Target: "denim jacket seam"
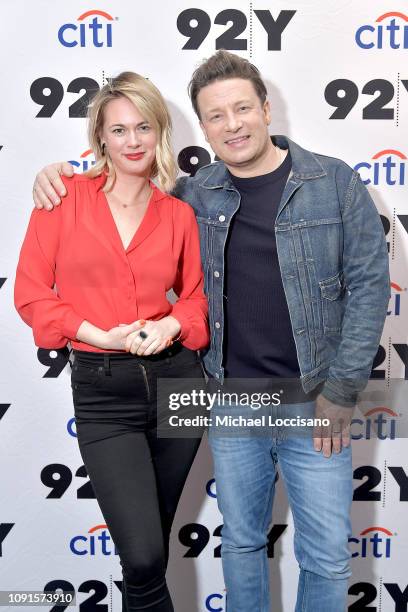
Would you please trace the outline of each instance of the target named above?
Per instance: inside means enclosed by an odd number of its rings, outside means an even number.
[[[355,189],[358,180],[359,174],[353,171],[347,190],[344,205],[343,212],[345,213],[350,209]]]

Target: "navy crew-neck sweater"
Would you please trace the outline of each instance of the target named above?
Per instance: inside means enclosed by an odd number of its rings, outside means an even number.
[[[225,321],[224,360],[226,378],[300,378],[300,372],[290,319],[278,262],[274,226],[280,200],[291,169],[292,160],[289,151],[282,164],[275,171],[257,177],[243,178],[230,175],[232,182],[241,194],[241,204],[232,221],[227,242],[225,262],[226,266],[224,290]]]

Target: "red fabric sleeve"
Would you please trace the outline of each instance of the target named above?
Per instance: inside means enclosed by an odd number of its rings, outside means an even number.
[[[177,301],[173,306],[171,314],[178,320],[181,326],[180,340],[186,348],[197,350],[205,347],[209,344],[208,313],[208,303],[203,291],[204,282],[200,256],[199,233],[193,209],[186,205],[183,209],[183,224],[184,232],[182,250],[180,256],[176,281],[173,288],[178,297]]]
[[[60,228],[62,217],[62,207],[55,207],[51,212],[34,209],[21,250],[16,275],[14,294],[15,306],[21,317],[32,328],[36,346],[44,348],[60,348],[66,345],[69,340],[76,338],[76,334],[84,318],[77,314],[71,304],[66,302],[59,298],[54,288],[56,259],[59,242]],[[64,206],[70,206],[69,202],[64,201]]]

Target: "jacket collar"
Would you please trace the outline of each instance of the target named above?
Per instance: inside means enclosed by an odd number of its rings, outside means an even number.
[[[292,160],[292,177],[302,180],[307,180],[319,178],[326,176],[326,172],[316,156],[312,153],[304,149],[285,136],[278,135],[271,137],[273,143],[283,149],[289,149]],[[220,161],[214,163],[207,167],[210,171],[199,186],[209,189],[225,188],[235,190],[224,162]]]

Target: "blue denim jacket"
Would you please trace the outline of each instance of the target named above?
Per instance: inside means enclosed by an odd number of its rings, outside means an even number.
[[[380,340],[390,296],[390,287],[387,246],[381,221],[374,204],[358,174],[341,160],[309,152],[284,136],[275,136],[272,141],[282,148],[289,148],[292,159],[292,170],[280,201],[275,227],[278,258],[297,351],[303,389],[308,393],[324,380],[323,395],[332,401],[344,405],[354,405],[358,391],[365,387]],[[240,205],[240,194],[233,185],[223,162],[215,162],[200,169],[194,177],[183,177],[178,180],[175,195],[191,204],[195,211],[200,231],[201,251],[205,280],[205,290],[208,297],[211,338],[210,347],[202,354],[207,373],[223,383],[223,335],[224,313],[223,305],[224,251],[230,224]]]

